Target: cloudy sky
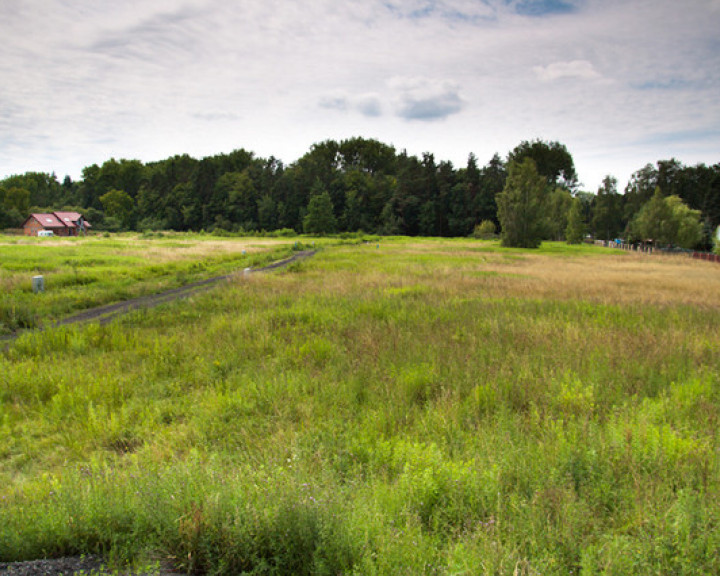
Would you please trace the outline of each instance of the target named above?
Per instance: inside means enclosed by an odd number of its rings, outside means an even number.
[[[523,139],[559,140],[572,152],[583,189],[595,191],[604,174],[615,175],[623,187],[631,173],[649,163],[674,157],[687,164],[720,162],[720,0],[113,0],[0,0],[0,177],[32,170],[80,178],[82,167],[114,157],[152,161],[183,153],[198,157],[244,148],[291,164],[316,142],[360,136],[378,139],[415,155],[426,151],[462,167],[472,151],[483,166],[496,151],[503,157]]]

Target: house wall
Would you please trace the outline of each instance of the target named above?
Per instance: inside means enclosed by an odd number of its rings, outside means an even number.
[[[23,232],[25,236],[37,236],[38,232],[45,229],[52,230],[56,236],[68,236],[75,235],[72,230],[65,227],[59,228],[54,227],[46,228],[39,222],[33,218],[24,225]]]
[[[37,236],[38,231],[43,230],[43,226],[36,220],[34,218],[25,224],[23,229],[24,235],[29,236]]]

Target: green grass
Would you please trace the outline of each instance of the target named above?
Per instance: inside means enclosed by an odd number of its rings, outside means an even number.
[[[20,329],[35,328],[84,309],[181,286],[193,281],[235,271],[245,267],[262,265],[290,254],[296,240],[276,241],[273,245],[249,238],[223,239],[200,235],[175,235],[159,236],[118,235],[109,238],[101,237],[53,239],[0,236],[0,335]],[[32,276],[43,275],[45,280],[45,293],[35,295],[32,290]],[[226,249],[216,250],[217,245],[224,245]],[[247,247],[246,254],[242,253],[241,247]]]
[[[720,571],[719,449],[720,385],[718,283],[709,275],[702,301],[689,301],[669,288],[653,299],[626,286],[661,278],[713,273],[698,263],[667,259],[654,261],[594,248],[548,245],[539,252],[506,251],[489,242],[385,239],[378,244],[334,246],[282,273],[239,279],[182,302],[128,315],[110,323],[23,334],[0,358],[0,561],[97,552],[119,565],[169,559],[182,570],[214,574],[696,574]],[[611,283],[593,292],[598,268],[609,278],[630,264],[619,293]],[[561,273],[571,267],[574,285]]]

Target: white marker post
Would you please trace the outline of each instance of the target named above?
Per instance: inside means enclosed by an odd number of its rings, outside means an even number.
[[[32,279],[32,289],[35,294],[44,292],[44,277],[40,275],[41,276],[34,276]]]

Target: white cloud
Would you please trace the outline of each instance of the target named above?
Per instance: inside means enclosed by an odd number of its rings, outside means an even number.
[[[533,68],[534,72],[541,81],[550,82],[556,80],[567,78],[574,78],[584,80],[594,80],[600,78],[600,74],[596,71],[591,63],[585,60],[575,60],[568,62],[554,62],[546,66],[537,66]]]
[[[629,169],[673,155],[688,163],[720,161],[720,142],[691,135],[720,132],[720,53],[718,0],[582,0],[358,0],[248,1],[196,0],[117,0],[109,4],[92,0],[5,0],[0,25],[0,79],[0,177],[32,169],[80,176],[80,168],[113,156],[154,160],[185,152],[197,156],[244,148],[291,163],[319,140],[357,136],[375,137],[413,153],[430,152],[461,165],[472,150],[481,160],[505,153],[524,139],[560,140],[574,155],[580,177],[592,190],[606,172],[626,179]],[[682,140],[655,135],[686,134]]]
[[[376,94],[366,94],[360,96],[357,100],[357,108],[365,117],[378,117],[383,115],[383,106],[380,97]]]
[[[329,110],[341,112],[355,112],[367,117],[380,117],[383,113],[383,106],[381,98],[378,94],[372,93],[360,94],[355,97],[343,92],[335,92],[335,93],[321,97],[319,103],[319,107]]]
[[[420,77],[409,78],[401,77],[390,79],[389,84],[396,94],[396,112],[399,117],[410,120],[430,121],[444,119],[451,115],[461,112],[464,106],[464,102],[460,95],[460,89],[456,82]]]

